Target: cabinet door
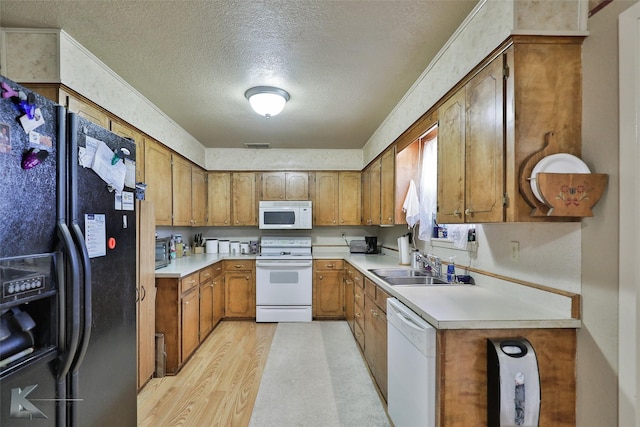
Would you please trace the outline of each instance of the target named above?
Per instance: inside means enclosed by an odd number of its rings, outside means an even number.
[[[367,225],[380,225],[381,203],[381,159],[377,159],[370,167],[370,221]]]
[[[198,302],[199,293],[197,287],[182,295],[181,332],[182,332],[181,347],[181,363],[183,363],[193,352],[199,344],[199,306]]]
[[[207,224],[211,226],[227,226],[231,225],[231,173],[208,172],[208,220]]]
[[[375,343],[376,347],[375,364],[376,364],[374,369],[376,381],[385,400],[387,400],[387,387],[388,383],[387,374],[387,318],[385,312],[378,308],[377,309],[373,316],[375,324]]]
[[[200,285],[199,318],[199,342],[202,342],[206,338],[213,328],[213,320],[214,290],[212,281],[208,281]]]
[[[136,200],[136,207],[137,261],[137,289],[138,297],[137,312],[138,368],[138,388],[142,387],[153,375],[155,368],[155,312],[156,296],[154,251],[155,253],[155,224],[154,205],[149,201]]]
[[[286,193],[285,198],[288,200],[309,200],[309,177],[307,172],[287,172],[285,175],[285,189]]]
[[[192,218],[191,213],[192,206],[191,183],[191,163],[185,159],[175,154],[172,157],[172,178],[173,212],[173,226],[190,226]]]
[[[372,221],[371,216],[371,170],[368,166],[362,173],[362,225],[371,225]]]
[[[136,154],[135,158],[136,164],[136,182],[144,182],[144,140],[141,133],[131,126],[128,125],[115,120],[110,120],[110,128],[112,132],[120,136],[134,141],[136,148]]]
[[[438,202],[437,222],[444,224],[460,223],[464,222],[464,214],[465,157],[464,153],[465,141],[465,90],[460,90],[442,105],[438,112],[439,121],[438,132]]]
[[[465,177],[465,222],[502,222],[504,218],[503,196],[505,192],[504,175],[504,121],[503,106],[504,102],[503,59],[501,55],[477,74],[466,86],[466,94]]]
[[[380,178],[380,224],[387,225],[393,225],[395,221],[394,219],[395,207],[395,150],[393,147],[384,153],[381,159]]]
[[[341,172],[339,175],[339,214],[340,216],[339,225],[360,225],[361,221],[361,176],[360,172]]]
[[[315,177],[315,196],[313,213],[314,219],[314,225],[338,225],[339,189],[339,174],[335,172],[316,172]]]
[[[374,301],[366,292],[364,295],[364,334],[365,338],[364,353],[366,361],[375,379],[375,373],[373,370],[376,365],[377,343],[377,336],[375,330],[376,323],[374,317],[376,307]]]
[[[154,140],[147,140],[145,143],[145,177],[147,186],[146,190],[145,199],[154,202],[156,221],[156,225],[172,225],[172,189],[171,152],[161,144]]]
[[[71,112],[75,113],[79,116],[84,118],[106,129],[110,129],[110,120],[108,114],[103,110],[71,95],[67,95],[67,109]]]
[[[224,312],[225,302],[224,283],[224,279],[222,274],[213,280],[213,328],[221,321],[225,314]]]
[[[207,205],[207,184],[206,180],[207,176],[204,170],[192,165],[191,174],[191,183],[192,203],[191,207],[192,225],[195,226],[202,226],[206,225]]]
[[[313,290],[313,314],[314,318],[344,318],[344,295],[343,274],[343,270],[318,270],[314,273]]]
[[[245,270],[225,273],[225,318],[255,318],[256,309],[255,298],[255,279],[253,271]]]
[[[345,318],[352,332],[354,331],[355,312],[354,309],[354,283],[352,277],[349,275],[345,275],[344,284],[344,312]]]
[[[286,194],[285,186],[286,188],[285,172],[262,172],[262,195],[261,200],[266,200],[271,201],[276,200],[285,200]]]
[[[240,226],[253,226],[257,225],[256,194],[256,174],[253,172],[243,172],[241,173],[233,173],[232,180],[232,197],[233,203],[232,208],[233,224]]]

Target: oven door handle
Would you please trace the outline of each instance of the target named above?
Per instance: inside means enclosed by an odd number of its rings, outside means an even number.
[[[256,261],[256,267],[267,268],[279,268],[302,267],[312,267],[312,261],[296,261],[292,262],[280,261]]]

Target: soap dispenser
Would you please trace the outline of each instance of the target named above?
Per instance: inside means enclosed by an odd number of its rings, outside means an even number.
[[[448,260],[449,263],[447,267],[447,282],[450,283],[454,283],[456,280],[455,268],[455,264],[454,261],[455,257],[449,257]]]

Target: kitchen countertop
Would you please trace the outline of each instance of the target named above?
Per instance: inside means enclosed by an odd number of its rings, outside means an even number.
[[[503,295],[479,284],[473,285],[442,285],[411,287],[395,287],[368,271],[369,269],[408,267],[399,265],[397,257],[386,255],[372,255],[322,252],[313,254],[314,259],[345,259],[365,276],[414,311],[437,329],[508,329],[531,328],[578,328],[582,325],[580,319],[571,318],[570,313],[563,313],[549,310],[545,304]],[[156,278],[181,278],[224,259],[256,260],[254,255],[204,254],[196,254],[191,256],[174,259],[168,267],[156,270]]]

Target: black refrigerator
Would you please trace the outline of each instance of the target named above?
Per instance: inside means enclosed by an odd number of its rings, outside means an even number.
[[[0,245],[0,426],[136,426],[136,272],[135,151],[135,144],[69,112],[61,106],[5,78],[0,76]]]

